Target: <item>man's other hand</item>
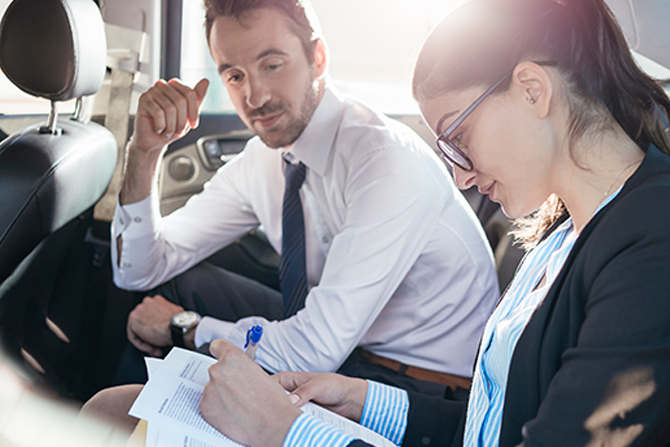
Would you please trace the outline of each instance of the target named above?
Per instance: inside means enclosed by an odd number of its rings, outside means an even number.
[[[136,115],[134,132],[131,142],[131,150],[137,150],[143,152],[151,152],[162,148],[183,136],[192,128],[196,128],[199,122],[199,110],[208,88],[209,83],[208,79],[203,79],[192,89],[184,84],[178,79],[172,79],[168,81],[159,80],[147,91],[141,95]]]
[[[129,314],[127,326],[127,330],[128,338],[132,344],[140,350],[149,354],[154,357],[158,357],[162,355],[162,347],[173,345],[170,329],[170,324],[172,316],[185,310],[180,306],[175,304],[167,300],[159,294],[153,297],[146,296],[141,303]]]
[[[159,80],[146,92],[141,95],[135,119],[134,131],[127,148],[127,155],[124,176],[119,198],[121,204],[124,205],[138,202],[150,196],[155,179],[155,175],[165,147],[187,133],[192,128],[197,127],[199,120],[199,110],[210,82],[204,78],[192,89],[177,79],[173,79],[169,81]],[[120,251],[122,242],[119,237],[118,242]]]

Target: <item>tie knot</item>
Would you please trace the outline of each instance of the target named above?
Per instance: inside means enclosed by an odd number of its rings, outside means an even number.
[[[301,162],[297,164],[292,164],[286,160],[284,160],[284,174],[286,182],[286,189],[293,191],[299,190],[301,186],[305,179],[306,173],[306,166]]]

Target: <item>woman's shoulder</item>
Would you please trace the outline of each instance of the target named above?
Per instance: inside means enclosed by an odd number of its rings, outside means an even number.
[[[667,170],[654,169],[634,179],[635,184],[625,186],[616,198],[599,212],[583,231],[580,237],[584,250],[590,253],[589,260],[593,262],[602,255],[606,259],[634,252],[656,253],[670,263],[670,161]]]
[[[670,217],[670,157],[664,156],[668,161],[668,169],[654,169],[641,174],[629,188],[624,187],[620,194],[611,204],[612,212],[617,215],[623,213],[628,216],[627,220],[629,219],[650,218],[651,223],[663,220]]]
[[[618,195],[605,210],[605,215],[612,214],[614,218],[632,222],[642,220],[642,223],[651,224],[655,222],[667,224],[666,219],[670,218],[670,157],[652,145],[648,150],[643,162],[638,169],[628,180]]]

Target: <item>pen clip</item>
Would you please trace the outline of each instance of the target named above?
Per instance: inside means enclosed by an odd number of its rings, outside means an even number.
[[[246,341],[244,346],[245,350],[248,346],[250,341],[250,337],[253,330],[253,326],[251,327],[250,327],[246,333]]]
[[[247,348],[251,342],[252,346],[257,344],[260,340],[262,336],[263,332],[262,326],[258,325],[254,325],[247,331],[246,336],[246,342],[243,348]]]

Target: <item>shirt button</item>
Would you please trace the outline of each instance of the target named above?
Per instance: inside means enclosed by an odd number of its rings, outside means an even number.
[[[422,445],[427,446],[431,443],[431,439],[428,437],[423,437],[421,440]]]
[[[123,218],[120,218],[119,221],[121,225],[124,225],[125,223]]]
[[[323,243],[327,243],[329,242],[329,238],[326,236],[325,235],[322,239]]]
[[[127,268],[131,267],[131,264],[127,262],[125,262],[122,264],[124,268]]]
[[[134,220],[136,223],[140,223],[142,221],[141,217],[135,217]]]

